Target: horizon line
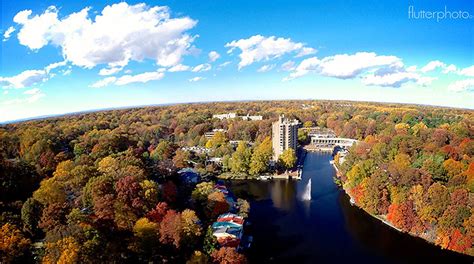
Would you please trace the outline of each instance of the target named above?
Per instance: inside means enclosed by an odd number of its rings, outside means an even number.
[[[164,103],[148,104],[111,107],[99,108],[94,108],[55,114],[43,115],[29,117],[11,120],[0,121],[0,126],[15,124],[26,122],[44,120],[52,118],[58,118],[83,114],[95,113],[108,111],[121,110],[125,110],[137,108],[156,107],[190,104],[223,103],[251,102],[294,101],[328,101],[332,102],[337,101],[361,103],[395,104],[402,105],[431,107],[440,108],[461,110],[474,111],[474,108],[447,106],[437,105],[431,104],[409,103],[385,101],[373,101],[338,99],[317,99],[313,98],[299,99],[254,99],[232,100],[201,101],[176,102]]]

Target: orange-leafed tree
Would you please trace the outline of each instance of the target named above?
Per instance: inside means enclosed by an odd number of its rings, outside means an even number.
[[[80,246],[76,240],[72,237],[66,237],[54,243],[46,243],[46,250],[42,262],[46,264],[54,263],[58,264],[62,264],[79,263]]]
[[[207,212],[209,218],[213,219],[217,217],[219,215],[228,211],[229,209],[229,205],[227,202],[223,193],[216,191],[214,192],[213,192],[208,195],[207,208],[206,212]]]
[[[154,222],[159,223],[161,222],[169,209],[167,203],[165,202],[159,202],[156,206],[155,208],[148,212],[146,216],[147,216],[148,219]]]
[[[22,256],[28,248],[30,244],[30,240],[24,237],[21,231],[15,226],[9,223],[5,223],[2,227],[0,231],[0,263],[8,263],[12,262],[16,258]]]
[[[452,230],[450,238],[450,241],[448,245],[448,249],[464,253],[466,250],[472,247],[472,242],[468,235],[463,234],[458,228]]]
[[[387,219],[396,227],[401,229],[406,232],[410,231],[413,226],[414,226],[415,222],[416,215],[413,209],[413,203],[410,199],[400,204],[391,204],[388,209]]]
[[[247,258],[243,255],[238,253],[234,248],[227,247],[223,247],[218,250],[213,251],[211,254],[212,259],[214,264],[243,264],[247,263]]]

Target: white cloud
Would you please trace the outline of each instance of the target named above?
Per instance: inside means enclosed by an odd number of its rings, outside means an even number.
[[[392,69],[404,67],[401,59],[395,56],[380,56],[372,52],[359,52],[352,55],[342,54],[326,57],[320,60],[316,57],[312,57],[304,60],[299,64],[286,80],[297,78],[305,75],[311,72],[326,76],[344,79],[349,79],[354,78],[361,73],[362,73],[371,69],[383,68]]]
[[[62,71],[63,76],[66,76],[71,74],[72,72],[72,71],[70,68]]]
[[[291,60],[286,62],[281,65],[281,69],[284,71],[291,71],[295,69],[295,62]]]
[[[268,65],[264,65],[257,70],[257,72],[261,72],[261,73],[270,71],[271,70],[275,67],[275,64],[266,64]]]
[[[208,55],[210,62],[213,62],[220,58],[219,52],[218,54],[216,51],[210,51]]]
[[[60,62],[52,63],[46,66],[45,69],[45,70],[48,74],[50,71],[59,67],[62,67],[66,65],[67,63],[67,61],[64,61]]]
[[[159,66],[172,66],[178,64],[184,55],[188,54],[192,48],[192,43],[195,37],[185,32],[194,27],[198,22],[188,17],[171,18],[171,13],[168,7],[153,6],[149,7],[144,4],[129,5],[124,2],[107,6],[93,19],[89,17],[89,8],[85,8],[79,12],[73,13],[63,18],[58,18],[58,10],[54,7],[48,8],[44,13],[30,17],[33,11],[29,10],[20,11],[13,20],[20,25],[18,36],[20,43],[35,51],[49,44],[60,47],[64,58],[73,64],[82,67],[91,68],[99,64],[107,64],[110,68],[126,66],[130,61],[141,61],[145,59],[154,59]]]
[[[466,68],[465,68],[459,71],[459,74],[465,76],[474,77],[474,65],[471,66]]]
[[[50,6],[44,13],[40,15],[36,15],[30,18],[32,11],[30,10],[24,10],[17,13],[13,19],[14,22],[21,25],[21,27],[17,35],[19,41],[21,45],[27,46],[31,49],[35,50],[47,45],[50,38],[50,32],[54,26],[58,23],[58,16],[57,14],[58,10],[54,6]]]
[[[47,73],[46,70],[27,70],[15,76],[9,77],[0,77],[0,86],[2,86],[6,88],[23,88],[31,86],[40,82],[46,81],[49,78]]]
[[[274,37],[276,36],[265,37],[260,35],[256,35],[246,39],[235,40],[225,45],[225,47],[229,48],[228,53],[232,53],[237,48],[241,50],[241,53],[239,54],[240,60],[238,67],[240,69],[255,62],[266,61],[277,58],[289,53],[297,52],[299,56],[303,56],[309,53],[314,53],[315,50],[310,48],[304,47],[304,43],[293,42],[290,38]]]
[[[129,84],[134,83],[144,83],[155,80],[159,80],[163,78],[164,76],[163,69],[159,69],[159,70],[152,72],[145,72],[140,74],[134,75],[124,75],[120,77],[107,77],[96,82],[90,85],[90,87],[95,88],[99,88],[107,86],[112,84],[120,86]]]
[[[178,72],[187,71],[191,68],[189,66],[181,64],[178,64],[168,69],[169,72]]]
[[[115,82],[117,78],[115,77],[109,77],[102,79],[96,82],[91,85],[90,86],[90,87],[95,88],[99,88],[107,86]]]
[[[315,56],[304,60],[292,70],[289,76],[283,79],[285,81],[300,77],[310,73],[342,79],[352,79],[357,77],[361,78],[363,84],[371,86],[394,87],[399,87],[408,82],[413,82],[419,85],[425,86],[429,85],[438,78],[424,76],[418,72],[416,66],[405,67],[401,59],[395,56],[388,56],[378,55],[372,52],[359,52],[352,55],[344,54],[340,54],[319,59]],[[440,66],[432,63],[427,69],[428,71]],[[292,66],[289,61],[285,68]]]
[[[199,77],[194,77],[190,79],[189,78],[189,82],[196,82],[206,79],[202,77],[197,76]]]
[[[231,61],[227,61],[219,65],[219,68],[222,68],[227,66],[231,64]]]
[[[110,68],[104,68],[99,71],[99,75],[104,76],[112,75],[117,73],[121,71],[124,68],[122,67],[114,67]]]
[[[51,63],[41,70],[26,70],[19,74],[15,76],[7,77],[0,77],[0,86],[3,86],[5,88],[18,88],[16,89],[22,88],[29,87],[38,83],[47,81],[49,79],[55,76],[55,74],[50,72],[54,69],[65,66],[67,64],[66,60],[61,62]]]
[[[4,32],[3,39],[4,42],[8,40],[11,36],[11,35],[15,30],[16,29],[12,26],[11,26]]]
[[[428,64],[421,68],[421,72],[425,73],[428,72],[432,71],[438,68],[444,68],[446,66],[445,63],[442,62],[438,60],[434,60],[436,61],[430,61]]]
[[[452,72],[454,72],[458,69],[457,68],[455,65],[451,64],[449,65],[444,67],[443,72],[445,74]]]
[[[213,67],[209,64],[205,63],[206,64],[200,64],[196,66],[192,69],[192,72],[203,72],[208,71]]]
[[[457,92],[470,91],[474,91],[474,79],[465,79],[467,80],[463,80],[457,81],[449,85],[448,88],[449,91]]]
[[[158,71],[155,72],[147,72],[135,75],[126,75],[122,76],[115,81],[116,86],[117,85],[126,85],[131,83],[135,83],[139,82],[140,83],[144,83],[155,80],[159,80],[163,78],[165,73]]]
[[[423,77],[417,73],[400,70],[401,71],[389,73],[381,75],[373,74],[368,74],[362,78],[362,82],[366,85],[373,85],[385,87],[399,87],[404,84],[411,81],[423,86],[430,85],[432,81],[438,79],[434,77]]]
[[[445,74],[456,71],[456,66],[452,64],[448,65],[438,60],[433,60],[435,61],[431,61],[419,70],[423,73],[425,73],[433,71],[439,68],[443,70],[442,72]]]
[[[311,55],[317,53],[317,50],[310,47],[303,47],[298,53],[295,57],[303,57],[309,55]]]
[[[19,104],[28,103],[32,103],[37,101],[41,98],[45,96],[45,94],[41,92],[41,90],[37,88],[33,88],[22,93],[25,95],[27,95],[27,97],[25,98],[19,98],[5,101],[1,104],[8,105]]]

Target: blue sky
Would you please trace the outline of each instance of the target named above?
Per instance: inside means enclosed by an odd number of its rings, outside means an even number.
[[[474,9],[471,1],[377,1],[83,1],[2,1],[1,18],[0,97],[0,122],[31,117],[113,107],[199,101],[284,99],[340,99],[428,104],[469,108],[474,109]]]

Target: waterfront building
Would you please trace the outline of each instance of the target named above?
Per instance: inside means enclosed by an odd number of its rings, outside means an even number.
[[[311,137],[311,146],[317,148],[333,148],[337,146],[338,146],[343,149],[347,149],[358,142],[357,140],[348,138],[339,138],[337,137],[316,135]]]
[[[278,120],[272,124],[272,137],[273,155],[274,153],[273,159],[276,161],[282,153],[286,150],[290,148],[296,151],[297,146],[298,130],[300,123],[298,120],[294,119],[295,120],[290,120],[281,115]]]
[[[243,233],[243,227],[244,221],[243,217],[237,215],[232,213],[227,213],[219,216],[216,222],[212,224],[213,235],[215,236],[220,246],[235,247],[239,246]]]
[[[322,138],[326,137],[327,138],[332,137],[336,137],[336,135],[333,130],[327,128],[315,127],[305,127],[299,129],[303,131],[310,137],[317,137]]]

